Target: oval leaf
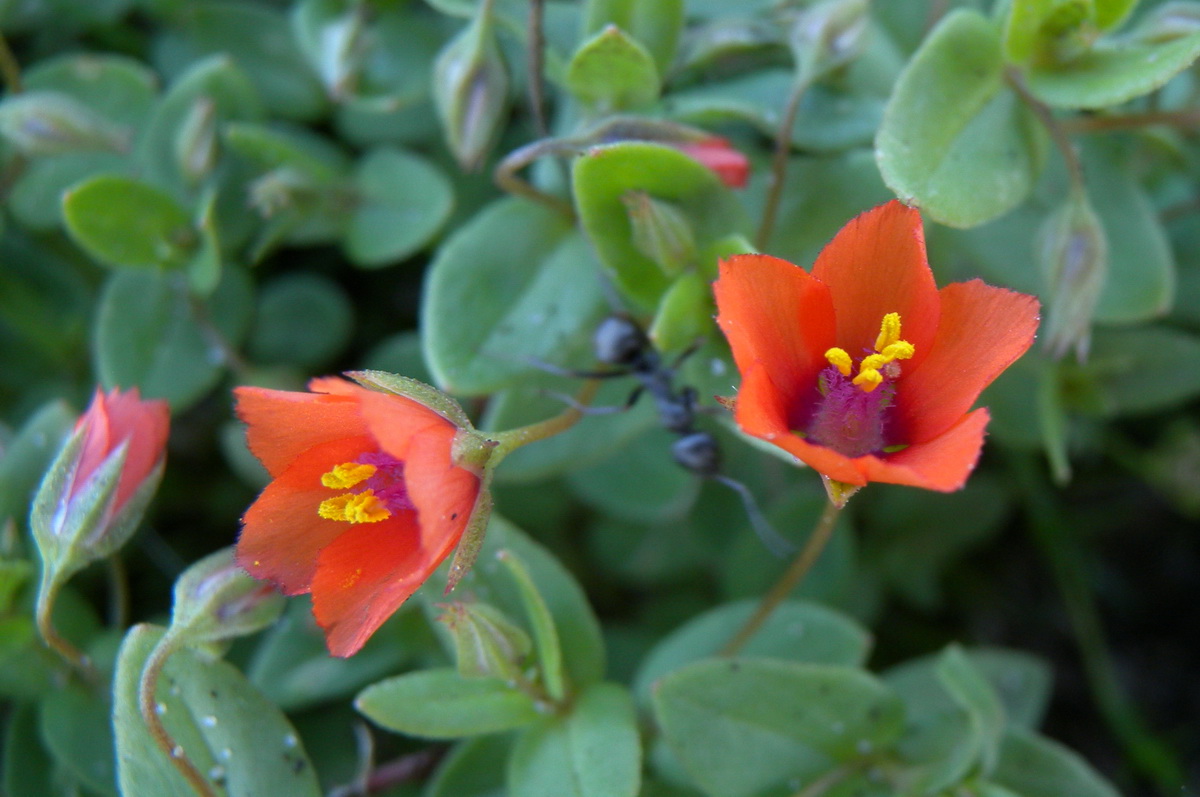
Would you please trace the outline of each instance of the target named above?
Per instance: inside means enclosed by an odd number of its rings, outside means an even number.
[[[420,671],[384,680],[363,690],[355,700],[356,709],[378,724],[399,733],[438,739],[456,738],[497,732],[525,726],[540,717],[539,711],[531,698],[496,678],[464,678],[453,668]]]
[[[581,46],[567,66],[566,86],[577,99],[602,111],[608,112],[648,105],[656,99],[660,90],[660,81],[653,57],[642,45],[614,25],[609,25]]]
[[[130,268],[168,268],[181,265],[198,242],[188,213],[163,191],[133,179],[116,175],[100,175],[69,189],[63,200],[63,209],[67,230],[75,242],[97,261],[108,266]]]

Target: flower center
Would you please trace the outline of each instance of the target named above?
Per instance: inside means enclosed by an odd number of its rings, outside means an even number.
[[[898,361],[911,358],[915,350],[912,344],[900,338],[901,323],[899,313],[888,313],[883,318],[873,351],[865,355],[858,364],[857,373],[853,376],[855,362],[845,350],[834,346],[824,354],[830,365],[821,372],[818,386],[821,396],[806,434],[812,441],[848,456],[855,457],[885,450],[889,446],[885,435],[886,409],[892,406],[895,389],[894,380],[900,376],[901,370]]]
[[[366,452],[354,461],[339,464],[321,476],[321,484],[328,489],[348,491],[322,501],[318,508],[319,516],[326,519],[356,523],[372,523],[387,519],[395,512],[414,508],[408,497],[403,475],[404,464],[383,453]]]

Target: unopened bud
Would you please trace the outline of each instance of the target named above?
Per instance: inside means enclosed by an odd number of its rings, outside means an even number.
[[[113,123],[68,95],[50,91],[34,91],[7,97],[0,104],[0,134],[17,149],[27,156],[44,156],[93,151],[125,152],[128,148],[131,136],[129,130]]]
[[[1176,0],[1158,6],[1149,10],[1135,30],[1131,32],[1131,37],[1140,42],[1158,44],[1172,41],[1200,32],[1200,3],[1189,0]]]
[[[198,183],[211,173],[215,166],[218,154],[216,115],[216,104],[211,98],[202,96],[195,99],[188,111],[176,135],[174,143],[174,151],[176,162],[181,174],[192,183]]]
[[[1047,330],[1045,344],[1054,358],[1060,359],[1072,348],[1080,362],[1086,359],[1089,347],[1092,318],[1107,278],[1107,240],[1103,226],[1083,191],[1073,191],[1072,196],[1046,220],[1038,235],[1038,250],[1049,293]]]
[[[320,200],[324,188],[308,175],[298,169],[283,165],[266,173],[251,183],[248,189],[250,205],[264,218],[270,218],[288,210],[308,208]]]
[[[869,0],[824,0],[800,12],[791,32],[791,44],[801,74],[813,79],[849,63],[860,55],[865,46],[869,20]]]
[[[284,609],[285,598],[273,587],[251,577],[235,561],[234,549],[230,547],[213,553],[190,566],[175,582],[171,632],[193,644],[219,642],[254,633],[275,621]]]
[[[317,48],[315,68],[330,96],[335,100],[343,99],[355,90],[360,68],[366,51],[365,18],[366,11],[364,4],[359,3],[344,14],[321,25],[317,32]]]
[[[749,161],[745,155],[731,146],[726,139],[715,136],[709,136],[696,141],[692,141],[675,144],[677,148],[714,172],[723,183],[732,188],[745,188],[749,175]]]
[[[653,198],[643,191],[628,191],[622,197],[632,229],[632,240],[638,251],[656,263],[668,275],[679,274],[693,265],[696,259],[696,246],[691,224],[682,212],[672,204]]]
[[[668,353],[681,352],[703,337],[711,328],[714,311],[711,287],[708,280],[695,271],[678,277],[663,295],[648,334],[656,349]]]
[[[136,388],[126,393],[97,391],[90,407],[77,423],[76,428],[43,479],[31,508],[30,523],[45,565],[61,578],[119,549],[133,533],[161,478],[170,413],[165,401],[142,401]]]
[[[499,610],[487,604],[477,603],[453,603],[444,606],[445,612],[436,619],[449,629],[454,639],[458,672],[465,677],[495,677],[509,682],[522,676],[526,659],[532,649],[532,643],[527,633],[511,621]]]
[[[496,38],[491,13],[491,0],[484,0],[471,24],[445,47],[436,60],[433,79],[433,98],[451,151],[463,169],[469,171],[477,169],[487,155],[504,119],[508,104],[509,76]]]

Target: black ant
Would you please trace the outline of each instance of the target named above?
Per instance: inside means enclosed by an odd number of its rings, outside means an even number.
[[[599,324],[593,335],[594,354],[597,360],[615,368],[610,370],[583,372],[564,369],[544,363],[536,365],[559,375],[581,378],[610,378],[631,375],[640,382],[623,405],[612,407],[584,407],[567,396],[558,396],[586,414],[600,414],[625,411],[633,407],[644,392],[653,398],[663,427],[679,436],[671,448],[673,460],[683,468],[701,477],[716,481],[734,490],[741,498],[754,529],[768,549],[782,557],[795,551],[795,547],[780,536],[764,517],[749,489],[742,483],[721,473],[721,450],[713,433],[696,429],[696,418],[701,409],[698,405],[698,393],[694,387],[686,386],[676,390],[673,384],[676,368],[699,347],[694,345],[679,355],[673,364],[666,366],[661,355],[640,325],[626,315],[610,315]]]

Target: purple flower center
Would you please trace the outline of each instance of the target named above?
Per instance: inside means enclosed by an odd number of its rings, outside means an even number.
[[[889,444],[887,437],[887,410],[892,404],[896,386],[887,378],[876,388],[868,392],[853,383],[852,379],[842,374],[837,367],[831,365],[823,370],[819,377],[819,389],[821,394],[807,428],[807,439],[849,457],[856,457],[882,452]]]

